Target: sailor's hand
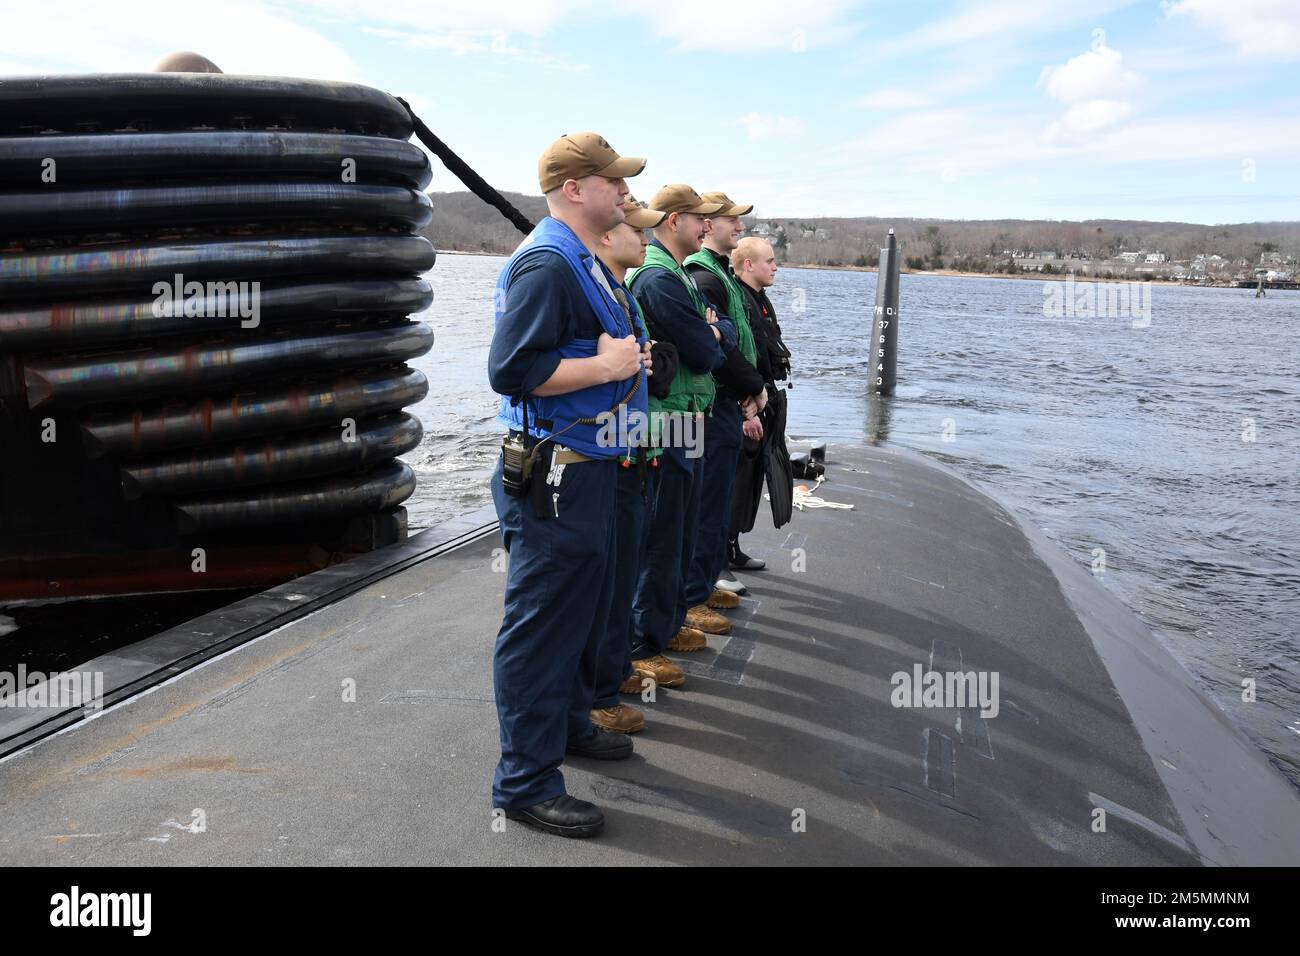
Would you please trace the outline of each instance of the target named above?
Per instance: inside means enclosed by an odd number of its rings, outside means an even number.
[[[745,437],[755,441],[761,440],[763,436],[763,428],[761,420],[756,417],[744,421],[742,427]]]
[[[651,343],[647,341],[642,345],[641,362],[642,366],[645,370],[648,377],[653,374],[652,367],[652,362]]]
[[[757,412],[760,413],[764,410],[768,402],[768,397],[766,387],[754,396],[757,406]]]
[[[606,333],[601,333],[597,343],[597,357],[603,361],[609,381],[621,381],[631,377],[637,373],[642,364],[641,351],[634,337],[629,335],[620,339],[615,339]]]
[[[754,419],[757,414],[757,405],[752,397],[746,397],[740,404],[742,412],[746,421]]]
[[[705,317],[716,340],[721,343],[722,335],[717,326],[718,318],[715,311],[711,308],[707,308]]]

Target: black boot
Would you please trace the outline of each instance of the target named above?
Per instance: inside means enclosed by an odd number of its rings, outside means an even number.
[[[734,570],[760,570],[766,567],[765,561],[748,556],[739,547],[739,536],[729,540],[729,567]]]
[[[544,831],[566,837],[577,838],[593,836],[602,831],[604,820],[602,812],[594,804],[564,794],[548,801],[523,809],[507,809],[505,813],[507,817]]]
[[[630,757],[633,751],[633,742],[627,735],[614,732],[595,726],[592,735],[580,741],[570,741],[566,748],[568,753],[595,759],[614,760]]]

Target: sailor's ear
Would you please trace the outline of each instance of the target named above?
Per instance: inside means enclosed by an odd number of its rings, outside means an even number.
[[[571,203],[575,203],[580,201],[582,197],[582,184],[580,180],[576,179],[566,179],[559,189],[566,200]]]
[[[613,230],[603,233],[599,240],[600,245],[607,247],[612,247],[613,243]]]

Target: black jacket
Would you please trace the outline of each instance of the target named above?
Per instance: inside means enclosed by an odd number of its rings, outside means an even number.
[[[746,297],[747,305],[758,354],[758,368],[765,382],[773,387],[777,381],[788,380],[790,373],[790,352],[783,341],[781,331],[773,306],[764,289],[756,291],[744,282],[738,282]]]
[[[712,372],[722,394],[738,402],[763,390],[765,380],[759,370],[745,358],[738,348],[734,348],[726,353],[724,362]],[[721,316],[736,319],[727,315],[729,308],[726,290],[716,275],[703,266],[695,263],[687,263],[686,268],[706,302]],[[714,257],[726,272],[732,275],[728,258],[705,247],[703,251]]]

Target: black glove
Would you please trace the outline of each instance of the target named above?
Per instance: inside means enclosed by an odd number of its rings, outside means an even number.
[[[679,358],[675,345],[669,342],[655,341],[651,347],[652,373],[648,379],[649,391],[652,396],[661,400],[666,398],[679,367]]]

